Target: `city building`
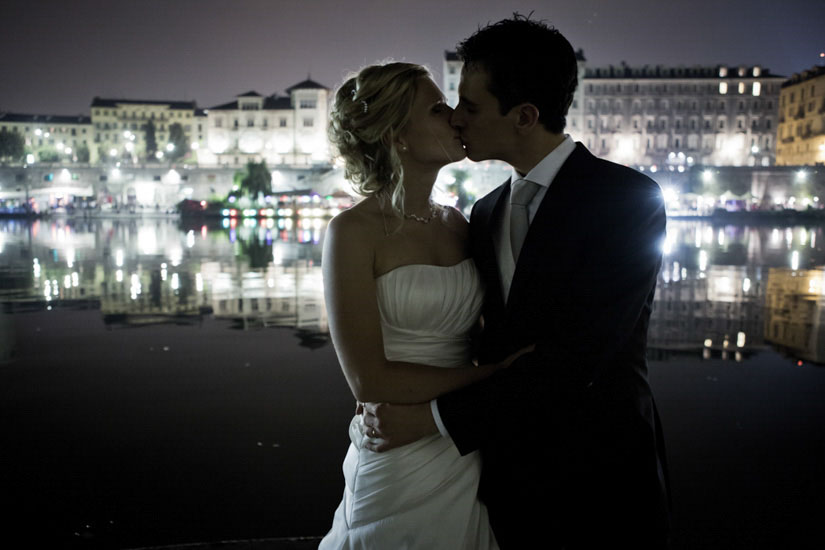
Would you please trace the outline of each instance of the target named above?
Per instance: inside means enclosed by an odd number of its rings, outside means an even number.
[[[781,86],[779,104],[779,116],[777,154],[777,165],[812,165],[825,163],[825,66],[816,66],[808,70],[795,74]]]
[[[199,155],[203,162],[222,165],[241,166],[251,161],[257,162],[264,161],[269,165],[307,166],[329,163],[329,152],[327,136],[327,113],[330,90],[317,82],[308,79],[286,90],[287,96],[272,95],[267,97],[253,91],[238,95],[234,101],[208,109],[207,114],[208,158],[206,154]]]
[[[13,113],[0,113],[0,131],[6,131],[20,134],[23,138],[27,152],[31,155],[26,161],[61,162],[71,161],[89,162],[89,152],[92,148],[93,133],[90,117],[81,115],[74,116],[21,114]]]
[[[579,65],[579,85],[568,113],[566,131],[575,139],[582,142],[596,155],[627,165],[650,171],[683,171],[693,164],[723,166],[770,166],[775,163],[776,137],[780,87],[784,79],[761,67],[673,67],[655,66],[631,67],[625,64],[603,68],[589,68],[580,49],[577,53]],[[444,87],[449,101],[458,101],[451,93],[462,64],[453,53],[446,51],[444,65]]]
[[[198,133],[198,129],[192,125],[196,123],[196,105],[194,101],[171,101],[124,99],[110,99],[95,97],[91,105],[91,121],[94,128],[94,147],[90,147],[92,162],[96,163],[105,160],[137,163],[145,161],[147,156],[147,126],[153,126],[156,151],[155,157],[160,159],[170,152],[170,129],[173,124],[179,124],[182,128],[188,144],[193,144],[192,135]]]
[[[450,51],[445,51],[444,56],[442,77],[443,81],[443,91],[448,105],[453,108],[457,105],[459,96],[458,91],[461,71],[463,64],[456,52]]]
[[[635,68],[624,66],[587,69],[581,84],[584,104],[583,125],[579,132],[580,138],[594,154],[625,164],[652,170],[678,170],[694,164],[721,166],[771,166],[775,160],[775,140],[780,85],[783,79],[758,66],[748,67],[649,67]]]

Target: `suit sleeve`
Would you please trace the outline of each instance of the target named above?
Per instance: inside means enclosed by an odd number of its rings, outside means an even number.
[[[508,368],[483,381],[439,397],[437,403],[441,418],[460,452],[465,454],[482,446],[489,440],[502,440],[517,425],[532,425],[542,430],[562,429],[576,409],[575,404],[592,385],[632,374],[634,361],[643,360],[648,317],[661,260],[661,247],[665,233],[665,211],[659,187],[643,176],[637,175],[618,188],[632,190],[623,194],[610,193],[581,210],[589,216],[583,222],[592,228],[582,242],[581,266],[568,289],[556,293],[551,319],[532,319],[542,325],[536,336],[536,351],[522,356]]]

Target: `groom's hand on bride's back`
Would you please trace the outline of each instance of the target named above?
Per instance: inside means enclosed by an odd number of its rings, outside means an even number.
[[[401,405],[382,403],[364,403],[360,405],[363,412],[363,431],[366,438],[364,446],[373,451],[380,452],[406,445],[427,436],[438,433],[437,427],[433,418],[429,403],[406,405]]]

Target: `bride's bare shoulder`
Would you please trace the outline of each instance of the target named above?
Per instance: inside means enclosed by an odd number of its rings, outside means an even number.
[[[381,213],[377,206],[376,201],[368,198],[358,203],[352,207],[343,211],[330,220],[327,231],[329,235],[339,235],[346,238],[351,237],[361,239],[375,233],[375,229],[381,222]]]

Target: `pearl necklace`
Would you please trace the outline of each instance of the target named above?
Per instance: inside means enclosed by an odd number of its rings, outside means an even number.
[[[430,203],[430,216],[426,217],[422,217],[414,214],[405,214],[404,217],[421,223],[427,224],[437,216],[439,212],[439,208],[433,203]]]

